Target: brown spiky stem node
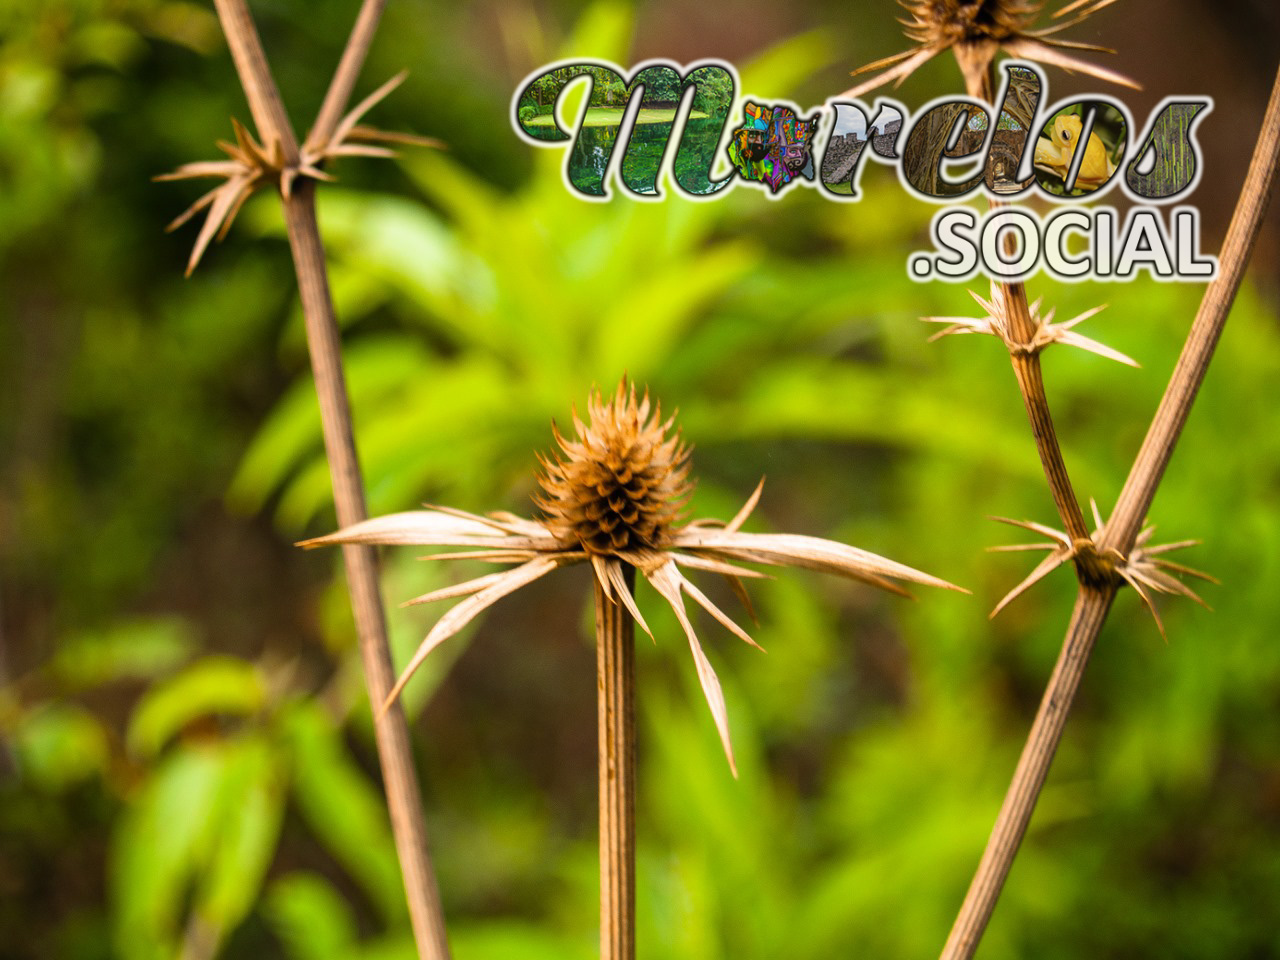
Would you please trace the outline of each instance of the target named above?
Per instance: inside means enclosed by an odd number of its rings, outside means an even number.
[[[593,392],[588,403],[589,424],[584,424],[574,413],[575,438],[567,439],[553,426],[559,453],[539,458],[544,471],[539,478],[544,494],[533,499],[546,514],[546,527],[564,544],[577,544],[591,556],[615,556],[663,547],[691,492],[689,452],[678,431],[672,432],[674,417],[663,422],[660,407],[651,406],[647,390],[638,401],[635,386],[622,381],[612,399],[606,401],[598,389]]]

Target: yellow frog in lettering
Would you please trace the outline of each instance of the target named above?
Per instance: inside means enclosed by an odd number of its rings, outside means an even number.
[[[1065,181],[1072,163],[1082,129],[1082,118],[1075,115],[1057,116],[1053,122],[1052,139],[1041,137],[1037,141],[1034,159],[1035,167],[1055,175]],[[1091,132],[1077,176],[1075,187],[1086,190],[1092,190],[1104,183],[1114,174],[1116,167],[1096,133]]]

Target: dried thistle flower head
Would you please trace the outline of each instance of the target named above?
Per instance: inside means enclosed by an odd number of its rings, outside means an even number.
[[[687,638],[698,676],[731,767],[735,772],[725,704],[717,676],[695,632],[683,600],[686,595],[739,638],[757,647],[749,635],[681,572],[684,568],[720,574],[745,602],[742,579],[764,576],[739,562],[801,567],[842,575],[905,596],[900,580],[965,592],[947,582],[875,554],[837,542],[802,535],[747,533],[739,531],[759,501],[764,481],[729,523],[706,519],[679,526],[676,521],[690,491],[687,450],[646,397],[640,401],[624,380],[608,404],[597,391],[589,403],[589,427],[575,416],[576,440],[555,434],[562,456],[541,459],[543,494],[536,500],[549,516],[538,522],[502,512],[481,516],[441,507],[390,515],[361,522],[330,535],[301,542],[304,548],[345,543],[453,546],[484,549],[436,555],[435,559],[470,558],[517,566],[416,597],[411,604],[461,597],[467,598],[444,614],[428,633],[383,704],[389,707],[430,652],[497,600],[563,566],[589,561],[607,602],[621,604],[645,632],[652,634],[626,581],[624,566],[636,568],[671,607]]]
[[[546,496],[535,497],[536,504],[547,512],[546,527],[562,541],[576,542],[591,555],[609,556],[663,545],[691,492],[689,453],[678,432],[671,433],[674,417],[662,422],[660,408],[652,409],[647,391],[638,403],[634,384],[628,389],[624,379],[610,403],[596,390],[588,401],[589,425],[585,426],[574,412],[575,439],[567,441],[553,423],[553,434],[562,454],[539,458],[545,472],[539,479]]]
[[[911,16],[903,21],[906,36],[918,46],[851,71],[853,75],[888,67],[886,71],[845,91],[841,96],[855,98],[892,80],[898,84],[926,62],[947,49],[953,50],[970,89],[979,87],[998,51],[1003,50],[1006,54],[1082,72],[1136,89],[1139,85],[1123,75],[1061,51],[1071,49],[1113,53],[1109,48],[1050,37],[1084,20],[1116,0],[1075,0],[1053,13],[1055,19],[1074,13],[1070,19],[1041,30],[1029,30],[1044,4],[1038,0],[898,0]]]
[[[957,43],[987,39],[1003,42],[1024,31],[1037,17],[1041,4],[1022,0],[1006,0],[1002,3],[985,0],[911,0],[902,4],[912,16],[911,21],[903,21],[906,35],[922,45],[935,44],[950,46]]]

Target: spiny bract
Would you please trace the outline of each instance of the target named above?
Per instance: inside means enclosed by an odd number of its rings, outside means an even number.
[[[856,69],[852,75],[883,69],[882,73],[843,92],[841,98],[857,98],[889,81],[899,84],[927,61],[945,50],[952,49],[971,93],[990,79],[990,67],[997,53],[1084,72],[1092,76],[1135,88],[1139,85],[1122,75],[1063,51],[1072,50],[1114,52],[1095,44],[1059,39],[1055,35],[1083,21],[1116,0],[1072,0],[1052,15],[1059,23],[1042,29],[1030,29],[1043,5],[1042,0],[898,0],[911,17],[903,20],[906,35],[918,46]]]

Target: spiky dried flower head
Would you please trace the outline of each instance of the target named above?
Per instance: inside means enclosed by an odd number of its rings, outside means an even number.
[[[588,406],[589,426],[574,415],[575,439],[567,439],[554,431],[561,454],[541,458],[543,495],[535,498],[549,516],[538,522],[502,512],[479,516],[440,506],[362,521],[330,535],[302,542],[304,548],[343,543],[458,546],[468,551],[438,554],[429,559],[469,558],[516,566],[418,596],[410,604],[465,598],[435,622],[382,705],[388,707],[429,654],[493,603],[559,568],[589,561],[607,602],[623,606],[641,628],[652,636],[624,574],[628,566],[639,572],[672,609],[688,641],[696,671],[730,765],[735,771],[725,703],[717,676],[695,632],[685,601],[686,596],[742,641],[757,647],[754,640],[682,572],[687,569],[722,576],[751,612],[742,580],[765,576],[741,563],[801,567],[842,576],[907,596],[899,581],[967,592],[947,582],[884,557],[841,543],[802,535],[741,532],[760,498],[764,480],[729,522],[703,518],[680,526],[679,514],[691,490],[688,449],[646,394],[640,400],[625,379],[609,402],[594,390]]]
[[[1096,77],[1135,88],[1139,86],[1128,77],[1066,53],[1062,49],[1114,52],[1107,47],[1059,39],[1051,36],[1082,21],[1116,0],[1075,0],[1056,11],[1052,17],[1074,16],[1049,28],[1030,30],[1044,3],[1039,0],[897,0],[911,16],[903,21],[906,36],[918,46],[856,69],[851,75],[887,68],[884,72],[845,91],[840,97],[855,98],[892,80],[898,84],[931,58],[948,49],[952,50],[971,90],[979,86],[999,50],[1008,55],[1084,72]]]
[[[947,46],[966,41],[976,41],[987,38],[1000,42],[1021,32],[1035,20],[1042,4],[1023,0],[905,0],[902,4],[911,15],[911,20],[903,20],[906,36],[920,44],[941,44]]]
[[[691,492],[689,450],[673,427],[674,416],[663,422],[660,407],[651,405],[647,390],[638,401],[635,387],[622,380],[612,398],[607,401],[598,389],[592,391],[588,405],[588,424],[584,425],[575,412],[573,418],[576,436],[566,440],[553,421],[553,433],[560,452],[538,457],[544,472],[538,477],[544,494],[533,499],[546,512],[546,527],[565,544],[576,544],[591,555],[612,556],[665,546]]]

